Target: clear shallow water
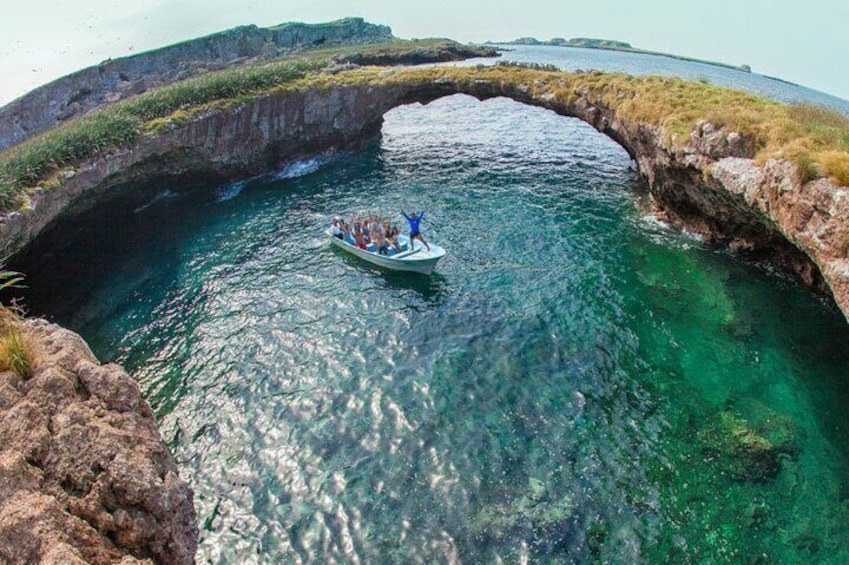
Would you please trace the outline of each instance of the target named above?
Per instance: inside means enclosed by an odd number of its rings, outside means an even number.
[[[849,332],[840,314],[795,283],[741,262],[642,217],[637,176],[625,152],[581,122],[499,99],[483,103],[461,95],[387,113],[382,142],[368,149],[293,165],[274,178],[188,194],[164,185],[150,206],[70,230],[64,254],[34,256],[29,264],[30,306],[81,332],[101,358],[120,362],[142,383],[185,477],[195,490],[201,534],[198,562],[482,563],[659,562],[846,563],[849,559],[849,468],[845,408],[849,402]],[[320,235],[330,214],[351,209],[426,209],[424,234],[450,251],[431,278],[381,272],[334,249]],[[783,448],[774,477],[740,478],[762,462],[712,450],[718,442],[755,442],[750,434],[716,424],[742,418]]]

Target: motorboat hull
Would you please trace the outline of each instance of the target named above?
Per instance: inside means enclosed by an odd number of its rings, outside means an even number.
[[[331,234],[330,230],[326,230],[326,234],[334,245],[355,256],[380,267],[390,270],[412,272],[430,275],[433,271],[437,263],[446,253],[445,249],[437,245],[430,244],[429,251],[420,240],[414,240],[412,249],[409,249],[407,236],[400,236],[399,241],[406,250],[392,256],[382,255],[372,251],[362,249]]]

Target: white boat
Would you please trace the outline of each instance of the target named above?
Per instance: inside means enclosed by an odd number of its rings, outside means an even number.
[[[410,248],[407,236],[399,235],[398,239],[402,250],[389,255],[377,254],[375,245],[371,244],[367,249],[362,249],[349,242],[332,235],[332,231],[328,228],[325,232],[333,244],[354,255],[371,263],[390,270],[414,272],[430,275],[437,263],[446,253],[445,249],[437,245],[429,244],[430,250],[418,239],[414,240],[412,248]]]

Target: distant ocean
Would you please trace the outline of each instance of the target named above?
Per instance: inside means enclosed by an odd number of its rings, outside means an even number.
[[[683,60],[664,56],[596,49],[550,46],[497,45],[505,51],[500,59],[519,62],[528,62],[553,65],[564,70],[597,70],[607,72],[623,72],[638,75],[652,75],[675,76],[687,79],[698,80],[747,91],[788,103],[802,102],[825,106],[849,115],[849,101],[815,90],[775,78],[718,65]],[[480,59],[462,64],[491,63],[492,59]]]

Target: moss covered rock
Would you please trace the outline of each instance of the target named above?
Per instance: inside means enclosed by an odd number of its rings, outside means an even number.
[[[730,474],[734,477],[743,480],[763,481],[773,479],[780,470],[779,451],[770,441],[751,427],[748,421],[737,416],[732,411],[722,411],[698,432],[698,438],[702,449],[711,461],[721,470]]]
[[[751,400],[738,406],[739,410],[749,423],[750,427],[771,443],[776,450],[780,453],[788,455],[793,458],[797,457],[804,440],[804,435],[793,419],[786,415],[773,410],[759,401]]]

